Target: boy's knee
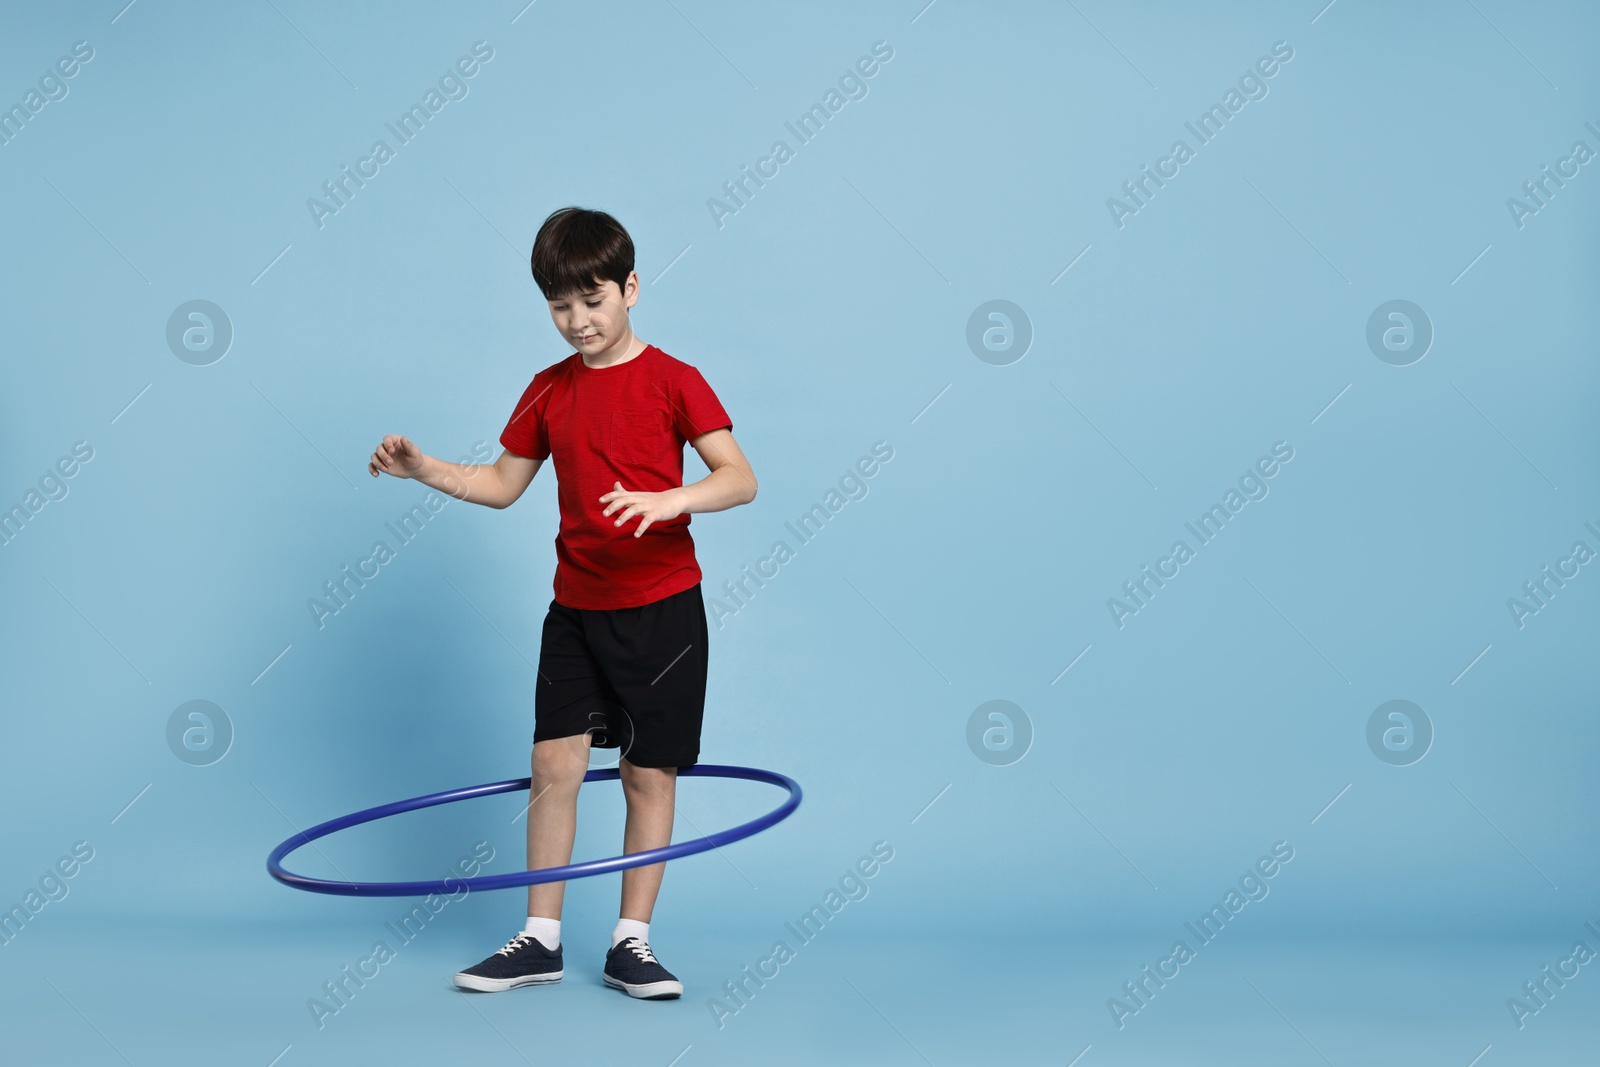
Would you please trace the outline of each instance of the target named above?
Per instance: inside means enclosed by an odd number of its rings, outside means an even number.
[[[637,766],[624,758],[618,762],[620,775],[625,790],[629,792],[637,792],[649,795],[659,793],[671,788],[675,781],[677,770],[676,766],[662,768]]]
[[[557,788],[577,788],[587,771],[587,746],[572,743],[574,739],[561,738],[534,743],[531,759],[532,776],[542,785]]]

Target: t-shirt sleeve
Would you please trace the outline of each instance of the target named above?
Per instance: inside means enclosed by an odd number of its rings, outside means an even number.
[[[673,417],[676,428],[686,441],[693,441],[696,437],[713,430],[732,427],[731,418],[699,370],[688,366],[678,381],[677,400],[674,406]]]
[[[547,430],[542,413],[550,382],[537,375],[521,396],[499,439],[505,449],[519,456],[542,460],[546,459],[550,453]]]

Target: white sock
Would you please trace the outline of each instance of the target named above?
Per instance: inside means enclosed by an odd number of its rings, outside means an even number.
[[[524,932],[533,936],[548,950],[553,951],[560,947],[560,920],[528,915]]]
[[[623,918],[619,918],[612,934],[612,948],[628,937],[636,937],[648,943],[649,923]]]

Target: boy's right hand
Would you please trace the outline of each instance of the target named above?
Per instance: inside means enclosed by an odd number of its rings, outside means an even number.
[[[402,478],[414,478],[423,468],[424,455],[409,439],[401,435],[387,435],[382,440],[369,462],[369,471],[375,478],[381,472]]]

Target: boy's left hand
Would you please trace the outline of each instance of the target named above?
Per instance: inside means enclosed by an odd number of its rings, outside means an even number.
[[[619,508],[624,509],[614,522],[614,526],[620,526],[626,521],[637,516],[642,519],[632,536],[639,537],[652,522],[665,521],[678,517],[683,512],[679,494],[673,490],[656,493],[626,491],[617,480],[614,490],[603,495],[598,499],[607,505],[602,513],[607,516]]]

